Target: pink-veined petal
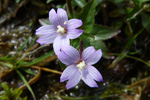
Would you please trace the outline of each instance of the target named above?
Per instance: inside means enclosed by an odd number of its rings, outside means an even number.
[[[59,22],[58,17],[55,10],[53,9],[52,8],[49,12],[49,19],[50,23],[56,27],[59,25],[60,25]]]
[[[74,76],[73,74],[71,78],[70,76],[70,78],[66,85],[67,90],[77,85],[81,79],[82,75],[81,77],[81,74],[79,70],[77,70],[74,72]]]
[[[79,27],[82,26],[83,22],[82,24],[82,20],[76,19],[70,19],[67,24],[69,30],[70,29],[74,29]]]
[[[58,8],[57,11],[57,17],[59,22],[61,26],[64,26],[64,22],[68,22],[68,18],[67,14],[65,10],[61,8]]]
[[[73,47],[69,45],[64,46],[62,47],[62,51],[67,55],[73,58],[75,59],[73,60],[77,60],[76,61],[80,59],[80,55],[78,51],[78,50]]]
[[[75,65],[71,65],[69,66],[65,69],[61,75],[60,80],[60,82],[63,82],[70,79],[70,77],[71,77],[75,74],[76,70],[78,70],[76,66]]]
[[[103,82],[103,78],[101,74],[95,67],[91,66],[86,66],[86,70],[87,68],[88,73],[91,77],[92,78],[97,81],[102,82]]]
[[[71,46],[66,46],[62,47],[60,52],[58,53],[57,54],[58,59],[63,63],[67,65],[74,64],[76,64],[80,58],[79,52],[74,48]]]
[[[85,60],[86,64],[91,65],[92,65],[98,62],[102,56],[102,52],[100,48],[99,50],[98,50],[91,55],[91,57],[89,57]]]
[[[98,87],[97,83],[96,83],[92,77],[90,75],[87,69],[85,69],[87,68],[83,69],[82,74],[82,80],[90,87]]]
[[[67,37],[70,39],[74,39],[79,37],[83,32],[83,30],[79,29],[69,29],[67,32]]]
[[[53,44],[53,48],[56,55],[57,55],[58,52],[60,52],[61,47],[68,45],[70,45],[70,41],[69,38],[68,38],[65,36],[58,35],[55,39]]]
[[[82,53],[82,57],[81,55],[82,59],[82,60],[86,61],[87,59],[91,58],[91,55],[95,52],[95,48],[93,46],[89,46],[91,47],[87,47]]]
[[[46,44],[50,44],[54,42],[54,40],[57,36],[57,34],[53,33],[55,34],[51,34],[45,35],[40,37],[36,42],[40,43],[42,45]]]
[[[56,32],[56,28],[52,25],[46,25],[42,26],[36,30],[36,35],[42,35],[40,36],[44,35],[48,35],[59,34]]]

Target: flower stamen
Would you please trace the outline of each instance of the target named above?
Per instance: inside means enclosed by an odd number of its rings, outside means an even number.
[[[64,24],[65,25],[68,23],[65,21]]]
[[[62,33],[62,34],[66,32],[65,28],[64,28],[59,25],[56,27],[58,28],[57,31],[58,33]]]
[[[78,68],[83,69],[86,65],[84,61],[80,62],[77,66]]]

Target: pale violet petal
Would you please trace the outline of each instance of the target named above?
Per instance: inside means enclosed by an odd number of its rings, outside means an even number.
[[[81,55],[82,59],[82,60],[86,61],[87,59],[91,58],[91,55],[95,52],[95,48],[93,46],[89,46],[91,47],[87,47],[82,53],[82,57]]]
[[[42,36],[43,35],[48,35],[59,34],[56,32],[56,28],[52,25],[44,25],[46,26],[41,26],[41,27],[37,29],[35,34],[38,35]]]
[[[56,55],[57,55],[58,51],[59,53],[61,48],[62,47],[66,45],[70,45],[70,41],[69,38],[68,38],[65,36],[58,35],[55,39],[53,44],[53,48]]]
[[[70,76],[70,78],[66,85],[67,90],[76,86],[80,81],[82,76],[81,75],[80,71],[78,70],[77,69],[74,73],[74,76],[73,74],[71,78]]]
[[[102,82],[103,82],[103,78],[101,74],[95,67],[91,66],[86,66],[86,70],[87,69],[89,74],[91,77],[92,78],[97,81]]]
[[[59,25],[59,21],[55,10],[53,9],[52,8],[49,12],[49,19],[50,23],[56,27]]]
[[[68,37],[66,36],[61,36],[61,48],[63,48],[65,46],[69,46],[70,45],[70,41]]]
[[[87,69],[85,69],[87,68],[83,69],[82,74],[82,80],[90,87],[98,87],[97,83],[96,83],[92,77],[90,75]]]
[[[86,64],[91,65],[92,65],[98,62],[102,56],[102,52],[100,48],[99,50],[98,50],[91,55],[91,57],[87,57],[89,58],[85,60]]]
[[[67,65],[75,64],[79,61],[80,57],[79,52],[74,48],[70,46],[66,46],[62,47],[60,52],[57,53],[57,56],[59,60],[63,63]]]
[[[67,22],[68,22],[68,18],[67,14],[65,10],[61,8],[58,8],[57,11],[57,17],[60,25],[63,26],[64,26],[64,23]]]
[[[56,53],[60,51],[61,40],[61,36],[58,35],[55,39],[53,43],[53,47],[55,54],[58,54]]]
[[[76,19],[70,19],[67,24],[69,30],[70,29],[74,29],[79,27],[82,26],[83,22],[82,24],[82,20]]]
[[[69,29],[67,32],[67,37],[70,39],[74,39],[79,37],[83,32],[83,30],[79,29]]]
[[[67,67],[63,72],[61,75],[60,80],[60,82],[64,82],[64,81],[68,80],[75,74],[76,70],[78,70],[76,66],[74,65],[69,65],[71,66],[67,66]]]
[[[56,54],[58,58],[63,64],[68,65],[75,64],[75,62],[74,58],[67,55],[63,52],[60,51],[60,53],[58,50]]]
[[[78,50],[73,47],[69,45],[64,46],[66,45],[64,45],[62,48],[62,51],[71,58],[74,59],[75,63],[78,63],[76,62],[80,59],[80,55],[78,51]]]
[[[54,40],[57,36],[57,34],[49,34],[47,35],[41,36],[36,42],[40,43],[42,45],[46,44],[50,44],[54,42]]]

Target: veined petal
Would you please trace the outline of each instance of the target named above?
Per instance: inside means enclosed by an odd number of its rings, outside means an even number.
[[[58,52],[60,52],[61,47],[68,45],[70,45],[70,41],[69,38],[68,38],[65,36],[58,35],[55,39],[53,44],[53,48],[56,55],[57,55]]]
[[[76,73],[75,74],[76,70],[78,70],[76,66],[75,65],[71,65],[69,66],[65,69],[61,75],[60,80],[60,82],[63,82],[70,79],[71,77],[72,79],[72,75],[73,77]]]
[[[92,79],[97,80],[95,81],[103,82],[103,78],[99,71],[94,67],[92,66],[86,66],[86,68],[88,72],[88,73]]]
[[[59,25],[60,25],[59,22],[56,12],[54,9],[51,9],[49,12],[49,19],[50,23],[56,27]]]
[[[69,45],[65,45],[67,46],[63,46],[62,49],[63,52],[70,57],[75,58],[73,59],[77,61],[79,58],[80,60],[80,55],[78,51],[78,50],[73,47]]]
[[[61,26],[64,26],[64,23],[67,22],[68,22],[68,18],[67,14],[65,10],[61,8],[58,8],[57,10],[57,14],[58,20]]]
[[[79,52],[74,48],[70,46],[65,46],[63,47],[62,47],[60,52],[57,53],[57,56],[59,60],[63,63],[67,65],[74,64],[76,64],[78,61],[80,57]]]
[[[57,36],[57,34],[53,33],[55,34],[51,34],[45,35],[40,37],[36,42],[40,43],[42,45],[46,44],[50,44],[54,42],[54,40]]]
[[[83,22],[82,24],[82,20],[76,19],[71,19],[69,20],[67,26],[68,24],[68,29],[74,29],[79,27],[82,26]]]
[[[83,32],[83,30],[79,29],[68,29],[67,34],[68,38],[70,39],[74,39],[80,36]]]
[[[77,70],[74,72],[74,76],[73,74],[71,78],[70,76],[70,78],[66,85],[67,90],[77,85],[81,79],[81,74],[79,70]]]
[[[81,55],[82,59],[82,60],[86,61],[87,59],[91,58],[91,55],[95,52],[95,48],[93,46],[89,46],[91,47],[87,47],[82,53],[82,57]]]
[[[45,25],[43,26],[42,26],[36,30],[36,35],[41,35],[39,36],[46,35],[59,34],[56,32],[56,28],[52,25]]]
[[[90,87],[98,87],[97,83],[96,83],[89,73],[87,69],[85,69],[87,68],[83,69],[82,74],[82,80]]]
[[[91,57],[87,57],[89,58],[85,60],[86,64],[91,65],[92,65],[98,62],[102,56],[102,52],[100,48],[99,50],[98,50],[91,55]]]

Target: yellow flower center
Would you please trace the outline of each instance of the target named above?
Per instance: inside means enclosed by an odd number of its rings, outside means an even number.
[[[59,25],[56,27],[58,28],[57,31],[58,33],[62,33],[62,34],[66,32],[65,29],[66,28],[64,28]]]
[[[83,69],[86,65],[84,61],[80,62],[77,66],[78,68]]]

